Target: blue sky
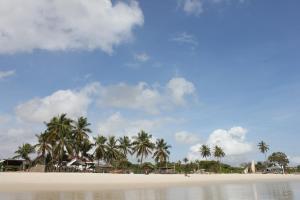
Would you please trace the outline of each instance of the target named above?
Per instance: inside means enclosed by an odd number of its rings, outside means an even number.
[[[51,6],[46,0],[39,4],[34,0],[26,5],[20,5],[14,0],[0,2],[0,92],[0,157],[11,156],[18,145],[24,142],[33,142],[35,134],[44,129],[42,121],[61,112],[66,112],[74,118],[82,114],[88,116],[95,134],[133,135],[138,129],[145,129],[156,137],[164,137],[173,146],[171,159],[177,160],[187,156],[194,159],[199,157],[197,150],[200,144],[219,145],[223,146],[227,152],[227,162],[239,162],[263,159],[256,149],[256,144],[261,140],[265,140],[271,147],[270,151],[285,151],[294,163],[300,163],[300,152],[298,144],[300,130],[298,117],[300,98],[300,45],[299,2],[295,0],[242,0],[210,0],[122,1],[97,0],[91,3],[80,0],[60,2],[53,1]],[[14,13],[17,6],[22,7],[21,11]]]

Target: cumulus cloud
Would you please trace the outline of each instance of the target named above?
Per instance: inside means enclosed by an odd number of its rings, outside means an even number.
[[[88,85],[79,91],[73,90],[59,90],[48,96],[41,98],[38,97],[23,103],[22,103],[15,108],[16,115],[21,119],[25,121],[32,122],[42,122],[47,121],[53,117],[62,113],[66,113],[69,117],[73,118],[86,115],[88,107],[91,102],[91,97],[89,96],[97,91],[98,83]]]
[[[195,94],[195,87],[193,83],[181,77],[175,77],[170,80],[164,87],[151,86],[145,82],[141,82],[135,85],[130,85],[123,83],[115,85],[107,86],[102,86],[98,103],[101,106],[108,107],[106,106],[117,108],[124,108],[137,110],[141,110],[152,114],[156,114],[160,113],[161,109],[168,106],[175,105],[181,106],[185,104],[187,97]]]
[[[146,53],[138,53],[134,54],[134,59],[140,62],[147,62],[150,58],[150,56]]]
[[[13,156],[14,152],[16,151],[18,146],[22,145],[24,143],[32,143],[32,145],[35,138],[35,136],[36,132],[32,129],[27,127],[17,127],[13,128],[5,129],[1,128],[0,130],[1,132],[0,137],[0,141],[2,141],[0,147],[0,158],[4,158]]]
[[[243,3],[247,0],[179,0],[178,2],[179,7],[182,8],[182,9],[185,13],[189,15],[193,15],[198,16],[204,12],[204,8],[211,4],[219,4],[223,2],[227,3],[231,1],[236,1],[239,3]]]
[[[198,15],[202,13],[203,11],[203,5],[202,0],[184,0],[183,3],[183,10],[188,14],[194,15]]]
[[[223,148],[223,149],[226,154],[226,156],[239,156],[244,155],[251,152],[253,150],[252,145],[248,142],[246,140],[247,129],[246,129],[242,127],[233,127],[228,130],[222,129],[218,129],[214,131],[210,134],[208,139],[205,144],[212,148],[217,145]],[[191,146],[189,154],[188,152],[188,157],[193,160],[194,159],[202,159],[200,153],[199,154],[199,149],[202,144],[196,144],[192,146]]]
[[[174,77],[176,78],[172,78],[167,84],[167,88],[171,94],[172,99],[175,104],[178,105],[184,105],[185,103],[185,97],[189,95],[191,95],[195,93],[195,87],[193,83],[181,77]]]
[[[121,1],[114,3],[110,0],[95,0],[91,1],[81,0],[25,0],[0,0],[0,53],[4,54],[8,53],[23,52],[29,52],[35,49],[47,50],[51,51],[60,50],[89,50],[100,49],[105,52],[112,53],[114,47],[132,38],[132,32],[135,27],[143,25],[144,20],[142,11],[136,1],[132,0],[128,3]]]
[[[15,70],[10,70],[8,71],[0,71],[0,80],[7,78],[11,76],[15,75]]]
[[[143,82],[141,82],[136,85],[130,85],[123,83],[115,85],[107,86],[102,86],[98,103],[102,106],[107,107],[107,106],[117,108],[124,108],[138,110],[142,110],[154,114],[159,113],[159,105],[161,104],[162,100],[160,92],[156,89]]]
[[[190,133],[186,131],[181,131],[179,132],[178,132],[174,134],[175,138],[175,140],[179,143],[187,144],[191,144],[195,143],[199,141],[199,137],[198,139],[197,135]]]
[[[19,119],[29,122],[42,122],[47,121],[52,117],[62,113],[67,113],[69,117],[74,118],[80,116],[85,116],[91,103],[96,102],[101,108],[114,108],[121,109],[138,110],[153,114],[158,114],[166,106],[170,106],[172,101],[174,105],[184,105],[188,96],[193,94],[195,89],[192,83],[183,78],[178,77],[170,80],[166,86],[162,88],[158,88],[155,86],[151,86],[146,83],[142,82],[135,85],[130,85],[123,83],[105,86],[97,82],[92,83],[79,90],[72,90],[70,89],[57,91],[45,97],[37,97],[20,104],[15,108],[15,112]]]
[[[149,119],[140,119],[136,120],[128,119],[124,118],[118,111],[110,116],[105,120],[99,122],[98,125],[98,130],[100,130],[100,133],[106,135],[115,135],[120,136],[124,135],[131,136],[135,135],[141,130],[143,130],[147,132],[152,133],[159,130],[161,127],[173,121],[175,121],[171,118],[158,118],[153,120]]]

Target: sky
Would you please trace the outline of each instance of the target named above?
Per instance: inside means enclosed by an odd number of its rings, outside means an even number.
[[[285,151],[293,165],[300,164],[299,134],[300,92],[300,33],[299,12],[300,2],[296,0],[152,0],[130,0],[126,1],[96,0],[52,0],[30,0],[25,2],[18,0],[1,0],[0,5],[0,158],[11,157],[18,146],[27,142],[34,144],[36,140],[35,136],[45,129],[44,123],[54,116],[65,113],[73,119],[86,115],[91,125],[92,135],[134,135],[142,129],[153,135],[154,139],[163,138],[172,146],[170,159],[176,161],[187,157],[191,160],[200,159],[199,147],[203,144],[221,146],[227,155],[224,162],[236,164],[253,160],[263,160],[264,156],[257,149],[257,143],[263,140],[270,145],[270,152]]]

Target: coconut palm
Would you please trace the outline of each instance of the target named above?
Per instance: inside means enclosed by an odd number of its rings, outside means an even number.
[[[95,147],[94,156],[98,161],[98,166],[100,161],[101,160],[106,160],[106,156],[105,158],[106,152],[106,148],[107,150],[106,144],[107,138],[105,136],[99,135],[95,138],[94,137],[95,143],[96,144],[94,144],[96,148]]]
[[[125,158],[127,158],[128,153],[129,154],[132,154],[132,144],[130,138],[128,136],[124,136],[122,137],[121,137],[118,139],[119,143],[119,148]]]
[[[29,155],[35,152],[34,146],[30,145],[32,144],[26,143],[21,146],[19,146],[17,151],[15,151],[16,156],[12,157],[15,158],[21,158],[29,162],[32,160],[30,159]]]
[[[72,144],[72,134],[71,136],[72,130],[72,120],[66,117],[66,114],[62,114],[62,115],[52,118],[50,122],[47,125],[49,133],[49,139],[52,140],[53,144],[53,156],[58,162],[58,164],[61,164],[66,153],[66,152],[70,155],[74,154],[73,153]]]
[[[77,119],[78,120],[74,122],[74,125],[72,133],[72,137],[74,140],[73,146],[74,146],[75,153],[76,157],[79,157],[80,150],[80,146],[85,145],[82,143],[86,142],[86,144],[87,144],[86,140],[89,138],[88,133],[91,133],[91,131],[88,127],[90,126],[90,123],[87,122],[87,118],[81,117]]]
[[[93,159],[93,155],[92,155],[89,153],[92,148],[93,148],[94,144],[91,143],[89,139],[84,139],[83,142],[80,143],[79,149],[81,153],[81,157],[85,159],[91,160]]]
[[[186,156],[183,160],[183,161],[186,165],[188,161],[189,161],[187,157]]]
[[[114,161],[115,161],[122,157],[123,155],[120,153],[118,143],[117,145],[117,141],[115,137],[116,136],[109,136],[107,141],[106,144],[106,161],[112,165]]]
[[[219,163],[222,157],[223,158],[225,155],[225,153],[222,148],[216,145],[214,148],[214,157],[218,159]]]
[[[263,141],[262,141],[257,144],[259,145],[257,145],[261,153],[263,153],[265,156],[265,160],[267,160],[267,153],[269,149],[269,145],[268,145]]]
[[[220,172],[221,170],[221,157],[222,159],[225,155],[225,153],[222,148],[216,145],[214,148],[214,157],[218,159],[218,161]]]
[[[186,156],[183,160],[183,161],[185,164],[184,170],[185,176],[187,176],[188,168],[188,164],[187,166],[188,161],[189,161],[187,157]]]
[[[148,157],[149,154],[151,154],[153,149],[155,145],[151,142],[152,135],[147,133],[143,130],[139,132],[137,136],[134,136],[133,147],[133,152],[137,154],[135,155],[138,157],[140,157],[140,165],[142,165],[143,161],[143,159]]]
[[[35,148],[38,155],[38,156],[37,160],[42,159],[43,159],[44,164],[46,164],[46,154],[51,153],[51,149],[52,149],[50,142],[49,144],[48,136],[48,132],[44,132],[39,135],[36,135],[38,142],[34,147]]]
[[[157,139],[154,149],[155,150],[153,156],[154,160],[161,165],[162,163],[166,163],[169,157],[170,153],[169,148],[170,150],[171,146],[167,144],[164,140],[165,139]]]
[[[211,152],[209,147],[206,145],[202,145],[200,148],[200,150],[201,156],[207,160],[207,157],[211,156]]]

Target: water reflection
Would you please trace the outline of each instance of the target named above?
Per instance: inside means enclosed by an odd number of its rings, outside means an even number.
[[[238,184],[226,184],[202,185],[191,187],[173,187],[161,189],[149,189],[127,190],[116,190],[93,192],[37,192],[15,193],[0,193],[0,200],[230,200],[285,200],[300,199],[300,192],[298,192],[298,188],[300,188],[300,183],[296,182],[291,182],[289,183],[260,183]]]

